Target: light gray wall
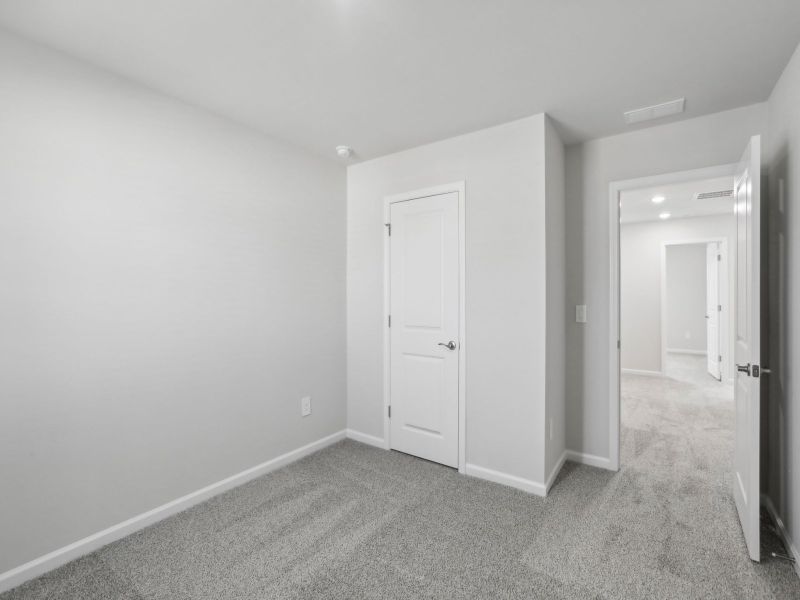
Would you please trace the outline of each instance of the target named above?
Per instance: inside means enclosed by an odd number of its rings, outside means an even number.
[[[620,227],[620,240],[621,368],[661,373],[662,329],[662,296],[661,292],[662,248],[665,242],[688,242],[711,238],[723,238],[727,240],[729,249],[733,247],[735,236],[735,219],[733,215],[717,215],[683,219],[625,224]],[[726,332],[731,330],[733,323],[733,289],[726,284],[734,275],[734,262],[726,256],[721,268],[725,276],[722,285],[728,298],[723,303],[722,317],[727,325]],[[732,337],[726,335],[722,343],[725,349],[723,367],[726,377],[730,376],[730,365],[732,361]],[[703,271],[700,292],[705,299],[705,276]],[[705,269],[705,249],[703,245],[702,268]],[[703,330],[703,342],[699,348],[705,350],[705,331]],[[699,317],[705,327],[704,311]]]
[[[345,424],[345,173],[342,167],[308,156],[237,125],[11,37],[0,34],[0,429],[0,572],[344,428]],[[302,420],[298,401],[305,394],[313,395],[313,416]]]
[[[707,349],[706,301],[707,297],[707,244],[667,245],[666,252],[665,287],[666,303],[664,309],[667,350],[679,351],[683,350],[706,353]]]
[[[543,483],[544,469],[544,426],[546,305],[544,143],[545,116],[539,115],[355,165],[348,168],[347,307],[347,341],[348,427],[379,438],[383,438],[382,363],[384,318],[383,311],[383,280],[384,196],[462,180],[466,180],[466,343],[467,463]]]
[[[772,368],[772,374],[764,379],[762,420],[766,425],[761,437],[765,447],[762,472],[765,490],[785,524],[796,550],[800,550],[800,428],[800,388],[797,377],[800,372],[800,318],[797,313],[800,302],[800,184],[800,58],[799,49],[791,59],[768,102],[769,126],[767,166],[769,188],[765,200],[770,244],[761,251],[767,253],[768,276],[762,284],[768,294],[769,317],[766,326],[762,325],[762,362]]]
[[[546,278],[546,353],[547,359],[546,378],[545,453],[545,476],[549,477],[564,452],[566,431],[564,394],[566,373],[565,366],[566,352],[565,343],[566,315],[565,296],[566,291],[565,238],[565,148],[552,121],[549,117],[545,122],[545,156]]]
[[[765,105],[760,104],[590,141],[567,148],[567,305],[588,304],[588,323],[579,325],[568,320],[567,337],[567,363],[570,367],[570,375],[567,379],[567,448],[602,457],[609,457],[609,376],[608,357],[610,301],[610,256],[609,232],[610,216],[609,183],[616,181],[736,162],[751,135],[766,132],[766,110]]]

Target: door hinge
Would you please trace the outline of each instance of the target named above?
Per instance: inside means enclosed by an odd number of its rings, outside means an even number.
[[[721,255],[718,254],[717,256],[717,260],[720,261],[721,261],[721,257],[722,259]]]
[[[722,306],[720,305],[718,305],[718,312],[721,312],[722,310]]]
[[[621,349],[621,342],[619,339],[617,342],[617,349]]]
[[[718,362],[722,362],[722,357],[720,354],[718,357]]]
[[[386,223],[384,224],[387,229],[389,237],[390,235],[391,237],[391,223]]]
[[[391,419],[391,405],[389,405],[388,408],[388,418]]]
[[[391,315],[388,315],[388,327],[391,328]]]

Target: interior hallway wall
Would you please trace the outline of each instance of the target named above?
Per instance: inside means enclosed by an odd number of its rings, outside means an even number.
[[[621,226],[620,233],[621,368],[654,373],[662,373],[662,249],[665,242],[693,241],[709,238],[723,238],[727,240],[729,251],[735,241],[735,219],[732,214],[627,224]],[[722,317],[728,325],[727,331],[732,331],[734,314],[731,310],[734,290],[726,284],[734,277],[734,262],[726,256],[721,269],[725,278],[720,289],[728,289],[728,298],[723,303]],[[731,335],[721,342],[724,348],[723,377],[730,378],[733,350]],[[705,302],[705,245],[698,247],[702,252],[701,289],[697,292]],[[698,348],[705,351],[705,330],[702,328],[702,343]],[[704,328],[705,321],[703,312],[698,316]],[[683,328],[679,336],[683,342]]]
[[[163,504],[345,428],[345,172],[343,166],[315,158],[238,125],[11,36],[0,35],[0,421],[0,573]],[[304,394],[313,396],[313,416],[301,419],[299,401]]]
[[[578,304],[587,304],[588,322],[582,325],[570,320],[567,332],[567,363],[570,367],[570,375],[567,379],[567,448],[604,459],[610,456],[609,424],[610,278],[610,213],[609,186],[610,182],[737,162],[750,136],[766,132],[766,108],[764,103],[599,139],[567,147],[567,303],[571,308]]]

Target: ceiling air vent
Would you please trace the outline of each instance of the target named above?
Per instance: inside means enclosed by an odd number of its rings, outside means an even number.
[[[718,191],[697,193],[695,196],[695,200],[704,200],[717,198],[730,197],[733,195],[733,190],[722,190]]]
[[[632,124],[665,117],[677,114],[684,112],[685,106],[685,98],[681,98],[675,100],[655,105],[624,112],[624,119],[627,124]]]

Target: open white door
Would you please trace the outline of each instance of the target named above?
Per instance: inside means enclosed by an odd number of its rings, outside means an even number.
[[[710,375],[716,379],[721,381],[720,320],[719,277],[721,255],[719,242],[707,243],[706,256],[706,273],[707,277],[706,288],[706,309],[705,314],[707,334],[707,369]]]
[[[734,190],[737,230],[736,248],[735,355],[736,370],[734,391],[736,410],[734,463],[734,498],[749,554],[753,561],[760,561],[760,491],[759,487],[760,381],[760,136],[753,136],[750,141],[737,168]]]
[[[392,203],[390,210],[391,227],[390,248],[390,415],[390,436],[391,448],[453,467],[458,467],[459,451],[459,355],[460,351],[459,218],[459,193],[453,192]]]

